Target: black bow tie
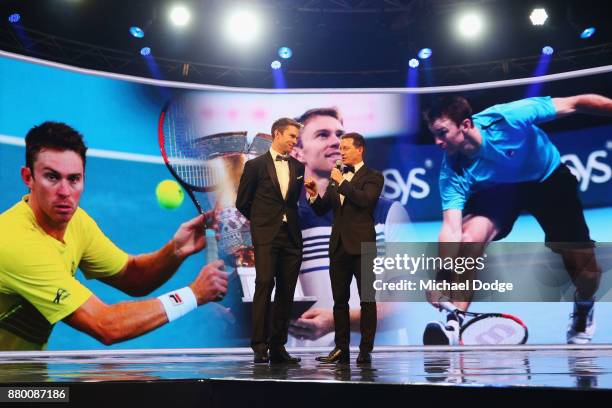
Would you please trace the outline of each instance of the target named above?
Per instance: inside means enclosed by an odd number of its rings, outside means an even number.
[[[289,160],[289,156],[287,155],[279,155],[281,154],[277,155],[275,160],[278,161],[287,161]]]
[[[355,167],[351,165],[345,165],[343,169],[343,173],[347,173],[352,172],[350,173],[355,173]]]

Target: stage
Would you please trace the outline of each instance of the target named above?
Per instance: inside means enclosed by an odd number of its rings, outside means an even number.
[[[330,403],[374,403],[402,399],[407,404],[416,397],[439,403],[447,399],[459,402],[478,398],[478,402],[520,400],[539,397],[567,402],[574,400],[580,403],[612,395],[612,345],[573,346],[533,345],[501,347],[379,347],[373,355],[373,363],[368,366],[357,366],[354,361],[357,354],[355,349],[349,365],[331,365],[318,363],[313,358],[329,350],[293,349],[289,351],[303,359],[299,366],[253,364],[250,349],[117,350],[68,352],[0,352],[0,387],[69,387],[70,402],[75,404],[96,402],[141,404],[180,402],[180,406],[307,406]]]

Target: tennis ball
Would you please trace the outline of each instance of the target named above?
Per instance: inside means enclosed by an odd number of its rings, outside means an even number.
[[[156,190],[156,194],[157,200],[160,206],[165,209],[175,209],[179,207],[182,203],[184,199],[184,194],[183,190],[179,184],[175,181],[171,180],[163,180],[157,185]]]

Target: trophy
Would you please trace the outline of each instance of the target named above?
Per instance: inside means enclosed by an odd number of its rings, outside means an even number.
[[[204,137],[198,140],[204,146],[202,150],[215,174],[216,184],[214,190],[213,205],[215,218],[218,224],[220,237],[218,247],[221,257],[236,268],[247,267],[254,268],[254,253],[248,220],[235,207],[236,197],[241,175],[246,161],[268,151],[271,144],[271,139],[270,135],[260,134],[256,135],[251,145],[247,147],[246,132],[225,132]]]
[[[197,143],[203,158],[215,176],[215,186],[209,196],[214,212],[214,216],[218,226],[219,239],[218,244],[218,256],[235,269],[240,278],[243,302],[251,302],[254,293],[255,265],[254,254],[249,221],[235,207],[237,192],[244,165],[246,161],[268,151],[271,145],[271,136],[264,134],[257,134],[251,144],[247,144],[247,132],[224,132],[198,138]]]
[[[220,236],[218,246],[219,257],[229,265],[235,268],[241,283],[243,304],[251,304],[255,290],[255,261],[249,221],[236,209],[235,205],[239,183],[246,161],[269,151],[272,141],[272,136],[258,132],[249,146],[247,142],[247,132],[226,132],[205,136],[197,139],[199,150],[214,174],[215,184],[210,197]],[[315,302],[317,298],[304,296],[298,280],[294,297],[294,303],[297,317]]]

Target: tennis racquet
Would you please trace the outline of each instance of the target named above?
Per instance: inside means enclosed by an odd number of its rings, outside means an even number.
[[[528,337],[528,329],[521,319],[513,315],[501,313],[479,313],[462,311],[457,308],[450,302],[440,302],[439,307],[449,312],[464,316],[471,317],[471,319],[463,324],[460,330],[459,338],[462,345],[511,345],[526,344]]]
[[[231,132],[200,136],[197,122],[194,118],[193,107],[186,98],[179,98],[165,104],[160,115],[158,125],[158,141],[162,157],[170,173],[187,193],[199,213],[206,215],[206,236],[207,240],[206,259],[209,263],[216,260],[220,257],[217,239],[215,232],[211,227],[218,223],[216,208],[214,216],[206,212],[205,203],[212,211],[209,194],[215,194],[227,184],[227,176],[220,158],[241,154],[245,150],[246,142],[246,132]],[[230,273],[229,281],[238,280],[237,273]],[[236,285],[243,293],[240,284]]]
[[[206,224],[211,227],[212,219],[205,212],[202,202],[204,198],[202,194],[210,192],[215,188],[215,181],[214,169],[208,165],[204,155],[199,149],[194,128],[188,115],[182,108],[181,104],[175,103],[167,103],[161,112],[158,124],[158,141],[162,157],[169,171],[175,179],[187,193],[199,213],[207,216]],[[218,259],[218,253],[214,230],[206,229],[207,245],[206,249],[207,263]]]

